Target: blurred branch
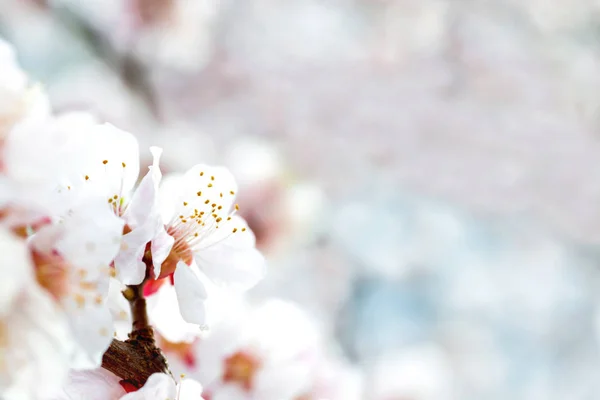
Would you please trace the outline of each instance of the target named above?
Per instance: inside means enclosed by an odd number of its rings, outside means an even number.
[[[140,97],[142,101],[156,119],[160,119],[160,112],[156,95],[151,83],[148,70],[142,63],[129,54],[123,54],[116,50],[100,31],[82,18],[76,13],[70,10],[66,5],[56,6],[51,8],[53,13],[57,20],[85,42],[95,55],[119,76],[121,80],[127,88]]]

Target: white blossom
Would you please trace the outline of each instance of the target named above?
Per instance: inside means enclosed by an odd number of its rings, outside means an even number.
[[[278,300],[270,300],[257,308],[243,307],[210,329],[210,334],[193,344],[193,355],[198,361],[196,366],[188,366],[187,375],[196,379],[204,384],[206,396],[214,400],[248,400],[252,399],[271,400],[289,399],[301,396],[309,391],[314,378],[313,372],[318,360],[320,340],[316,328],[308,317],[294,305]]]
[[[255,247],[255,237],[243,219],[235,215],[238,206],[234,204],[237,186],[233,177],[226,168],[197,165],[188,170],[181,178],[170,180],[169,184],[161,188],[161,209],[167,232],[173,240],[152,240],[152,256],[155,268],[154,275],[158,280],[172,275],[182,316],[187,322],[201,324],[205,321],[202,304],[206,297],[206,290],[195,272],[197,267],[212,281],[223,286],[241,290],[247,290],[256,284],[265,275],[265,262],[263,257]]]
[[[33,275],[33,268],[25,243],[4,229],[0,228],[0,271],[2,275],[3,289],[0,295],[0,393],[4,400],[39,399],[52,394],[58,390],[67,376],[70,358],[73,351],[72,340],[64,314],[47,293],[38,286]]]
[[[110,264],[119,250],[123,221],[108,210],[101,198],[93,198],[71,210],[69,215],[52,224],[45,226],[31,238],[31,244],[38,282],[51,294],[67,314],[77,347],[70,365],[74,368],[93,368],[100,365],[102,355],[111,342],[114,330],[112,318],[106,303],[111,271]]]

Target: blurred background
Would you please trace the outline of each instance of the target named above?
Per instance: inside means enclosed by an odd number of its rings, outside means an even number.
[[[239,204],[271,266],[267,279],[249,293],[253,299],[276,295],[297,302],[318,320],[332,346],[364,373],[364,400],[598,399],[600,395],[600,273],[600,0],[125,0],[0,0],[0,34],[16,46],[22,66],[48,89],[55,111],[86,110],[138,136],[146,165],[150,162],[149,144],[164,147],[163,172],[179,172],[199,162],[227,165],[241,182]]]

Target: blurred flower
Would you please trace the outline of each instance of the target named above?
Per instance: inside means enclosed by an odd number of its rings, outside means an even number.
[[[362,391],[363,379],[362,375],[359,369],[351,366],[340,359],[336,359],[331,357],[324,357],[318,364],[316,368],[314,381],[310,390],[306,393],[293,400],[320,400],[324,399],[331,400],[359,400],[364,399],[364,395]]]
[[[53,300],[38,286],[33,275],[33,268],[24,242],[4,229],[0,228],[0,271],[2,275],[0,299],[0,391],[2,398],[7,400],[43,398],[57,392],[67,377],[70,358],[73,351],[72,340],[65,317]]]
[[[314,369],[318,362],[320,338],[313,323],[302,311],[292,304],[277,300],[269,300],[257,307],[242,306],[214,326],[206,337],[202,337],[187,348],[186,353],[199,361],[191,364],[183,362],[177,352],[170,352],[170,359],[186,373],[204,384],[206,396],[213,400],[255,399],[268,400],[291,399],[309,392],[313,379]]]
[[[27,77],[18,65],[13,47],[6,42],[0,39],[0,123],[0,148],[1,150],[2,140],[10,128],[21,116],[27,104],[28,96],[27,91],[29,82]]]
[[[43,227],[30,240],[32,257],[38,282],[61,306],[66,313],[77,347],[71,363],[71,368],[95,368],[101,364],[102,355],[111,342],[113,334],[113,322],[106,304],[111,269],[110,264],[119,250],[121,236],[123,229],[123,221],[110,212],[102,199],[96,199],[71,210],[70,214],[57,222]]]

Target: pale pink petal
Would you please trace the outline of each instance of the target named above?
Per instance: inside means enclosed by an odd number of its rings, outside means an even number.
[[[121,397],[121,400],[163,400],[171,399],[175,400],[177,395],[177,390],[175,381],[169,375],[162,373],[156,373],[151,375],[144,386],[140,389],[134,392],[126,394],[125,396]]]
[[[206,322],[205,302],[207,295],[206,291],[202,283],[194,273],[189,266],[182,262],[179,262],[174,273],[174,282],[180,313],[184,320],[190,323],[201,325]]]

